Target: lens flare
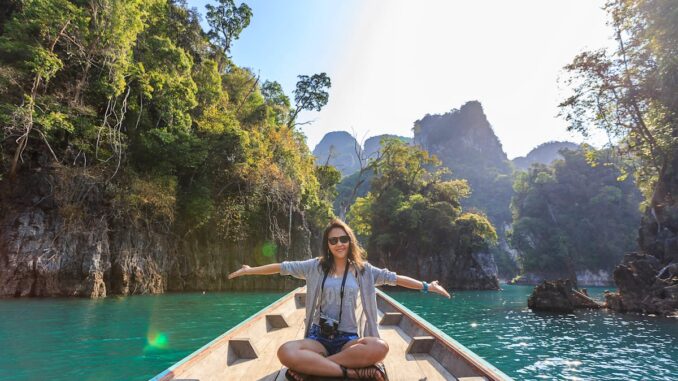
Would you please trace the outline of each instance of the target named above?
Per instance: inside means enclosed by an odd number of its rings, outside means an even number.
[[[266,257],[270,258],[275,256],[277,251],[277,246],[272,242],[266,242],[262,247],[262,253],[264,257]]]
[[[169,346],[169,340],[166,334],[160,332],[152,331],[147,334],[147,344],[143,351],[157,349],[155,350],[163,349],[167,349]]]

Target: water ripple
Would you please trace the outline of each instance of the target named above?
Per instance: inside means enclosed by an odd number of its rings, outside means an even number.
[[[578,311],[572,314],[535,313],[526,308],[526,300],[533,287],[527,286],[503,286],[505,290],[496,292],[457,292],[452,300],[423,297],[419,294],[406,292],[393,292],[393,296],[414,311],[512,377],[522,380],[617,380],[621,379],[646,380],[676,380],[678,373],[678,325],[676,319],[668,319],[635,315],[626,315],[603,311]],[[604,288],[589,288],[590,295],[600,297]]]

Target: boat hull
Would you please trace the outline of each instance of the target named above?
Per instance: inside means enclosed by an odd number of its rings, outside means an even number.
[[[289,293],[240,324],[223,334],[155,377],[151,381],[190,380],[255,380],[282,381],[286,370],[277,358],[277,350],[285,342],[304,338],[304,324],[305,288],[301,287]],[[380,337],[389,344],[389,353],[384,361],[390,381],[420,380],[503,381],[512,379],[493,366],[378,289],[377,298]]]

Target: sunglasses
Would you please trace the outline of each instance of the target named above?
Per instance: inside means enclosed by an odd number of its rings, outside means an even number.
[[[350,242],[350,237],[346,235],[338,237],[332,237],[328,238],[328,243],[331,245],[335,245],[339,242],[345,244]]]

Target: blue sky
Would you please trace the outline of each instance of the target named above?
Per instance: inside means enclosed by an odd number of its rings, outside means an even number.
[[[236,64],[251,68],[265,80],[277,80],[291,97],[298,75],[327,72],[332,80],[329,103],[322,111],[302,114],[299,121],[313,120],[312,124],[301,126],[312,149],[327,132],[339,130],[353,131],[359,140],[386,132],[411,137],[413,123],[428,113],[444,113],[470,100],[479,100],[509,158],[524,155],[540,143],[553,140],[583,141],[580,136],[566,132],[566,124],[558,115],[557,103],[568,94],[559,83],[563,68],[578,52],[612,45],[603,7],[604,0],[528,0],[512,1],[486,0],[464,1],[442,0],[251,0],[246,2],[254,12],[250,25],[233,44],[231,54]],[[204,15],[206,0],[188,2]],[[607,139],[595,135],[589,142],[598,145]]]

